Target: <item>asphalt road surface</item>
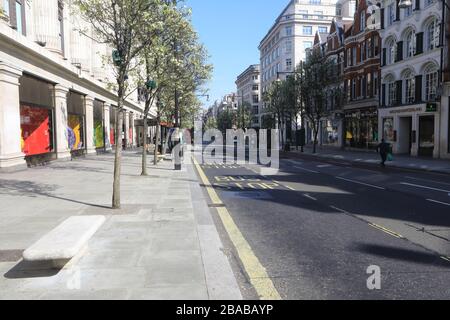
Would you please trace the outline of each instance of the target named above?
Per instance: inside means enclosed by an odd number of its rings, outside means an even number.
[[[279,172],[262,176],[257,166],[231,164],[227,165],[206,164],[200,165],[240,231],[263,267],[282,299],[450,299],[450,176],[372,167],[353,167],[350,163],[303,158],[282,159]],[[234,252],[236,262],[234,266],[246,298],[255,298],[259,294],[250,288],[248,276],[244,271],[238,253]],[[381,272],[381,289],[369,290],[367,283],[370,276],[367,272],[370,266],[377,266]],[[219,227],[229,252],[233,252],[233,246],[226,228]]]

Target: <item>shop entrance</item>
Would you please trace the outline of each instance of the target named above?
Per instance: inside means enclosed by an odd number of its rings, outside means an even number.
[[[435,120],[434,116],[421,116],[419,119],[419,156],[429,157],[433,156],[435,145]]]
[[[398,153],[401,154],[406,154],[410,155],[411,154],[412,144],[412,117],[401,117],[399,123],[399,127],[398,148]]]

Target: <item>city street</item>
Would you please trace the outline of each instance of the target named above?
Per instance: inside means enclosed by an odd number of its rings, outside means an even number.
[[[201,165],[202,169],[240,231],[269,277],[282,299],[448,299],[450,295],[450,215],[450,177],[443,175],[370,167],[354,167],[346,162],[320,160],[305,157],[294,159],[282,159],[280,170],[276,175],[264,176],[259,174],[256,166],[220,165]],[[374,265],[381,268],[381,290],[369,290],[367,286],[367,268]],[[234,266],[241,275],[241,287],[246,288],[252,276],[244,271],[246,263],[245,258]],[[233,236],[228,235],[226,226],[222,231],[222,237],[234,243]],[[259,293],[248,290],[242,290],[251,297]],[[238,250],[234,250],[234,257],[243,256]]]

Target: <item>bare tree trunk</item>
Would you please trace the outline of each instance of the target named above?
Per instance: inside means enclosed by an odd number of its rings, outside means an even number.
[[[147,170],[147,146],[148,148],[147,139],[148,130],[147,115],[148,117],[147,112],[144,116],[143,131],[143,140],[144,138],[143,144],[142,163],[142,171],[141,176],[146,176],[148,175]]]
[[[157,120],[156,130],[155,141],[154,159],[154,164],[155,166],[158,165],[158,152],[159,142],[158,142],[160,138],[160,120],[159,113],[158,111]]]
[[[318,133],[319,127],[317,123],[314,123],[314,133],[313,150],[314,155],[317,151],[318,137]]]
[[[122,98],[119,98],[118,108],[119,112],[117,113],[116,128],[115,127],[116,133],[116,137],[115,141],[116,145],[115,153],[114,168],[113,193],[112,202],[112,209],[121,209],[121,197],[120,199],[121,191],[121,186],[120,182],[121,174],[122,145],[122,137],[123,115],[123,102]]]

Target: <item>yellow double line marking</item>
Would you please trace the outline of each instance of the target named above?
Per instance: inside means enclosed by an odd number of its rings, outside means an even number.
[[[193,161],[196,167],[200,177],[211,199],[213,205],[218,205],[217,210],[223,224],[237,252],[251,283],[262,300],[281,300],[281,297],[268,275],[266,270],[262,265],[250,246],[238,228],[226,207],[223,207],[223,203],[212,186],[203,170],[195,158],[193,156]]]
[[[405,238],[401,235],[395,232],[384,227],[373,223],[369,223],[369,227],[370,226],[381,231],[394,237],[399,239],[403,239]]]

